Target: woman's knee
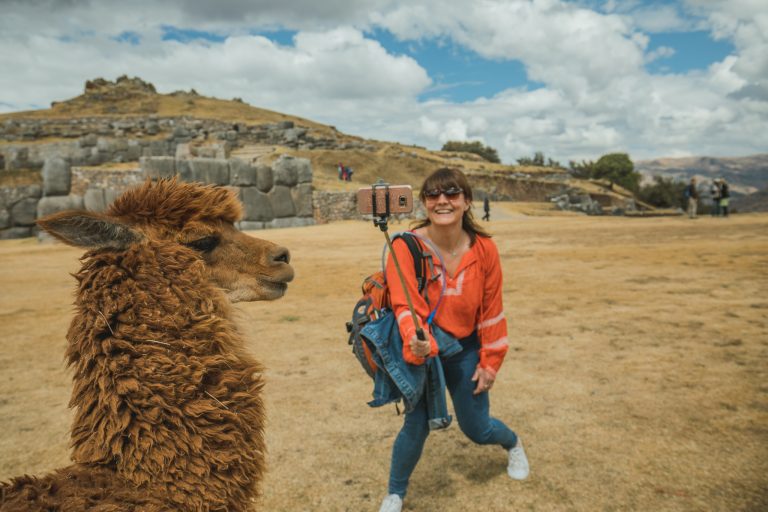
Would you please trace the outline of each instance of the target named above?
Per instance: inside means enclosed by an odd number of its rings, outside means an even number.
[[[492,438],[493,428],[489,421],[477,421],[477,418],[476,418],[472,420],[459,421],[459,424],[462,431],[470,440],[477,444],[489,444]]]

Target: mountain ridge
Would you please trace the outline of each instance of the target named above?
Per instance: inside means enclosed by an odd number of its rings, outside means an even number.
[[[758,191],[768,189],[768,152],[740,157],[720,157],[700,156],[678,157],[664,157],[648,160],[639,161],[635,163],[635,170],[641,173],[647,181],[656,175],[674,179],[688,181],[695,176],[698,181],[710,181],[716,178],[724,178],[735,192],[745,195],[749,195]]]

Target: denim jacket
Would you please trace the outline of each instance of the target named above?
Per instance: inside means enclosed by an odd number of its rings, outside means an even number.
[[[413,365],[404,361],[402,352],[403,342],[394,315],[390,310],[378,319],[370,322],[363,327],[361,334],[371,345],[374,360],[379,368],[374,377],[373,400],[367,404],[372,407],[377,407],[403,399],[406,412],[411,412],[422,397],[426,393],[430,430],[444,428],[450,425],[451,418],[448,414],[445,393],[445,381],[440,357],[428,358],[424,365]],[[458,340],[433,324],[431,328],[439,349],[440,356],[449,357],[461,351],[462,347]]]

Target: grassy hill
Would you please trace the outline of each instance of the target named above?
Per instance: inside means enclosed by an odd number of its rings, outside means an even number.
[[[440,166],[453,166],[461,168],[470,173],[523,173],[534,177],[559,171],[535,167],[508,166],[488,162],[474,154],[431,151],[424,148],[392,142],[369,140],[340,132],[336,128],[309,120],[248,105],[239,99],[225,100],[201,96],[194,91],[178,91],[167,94],[157,93],[153,85],[138,78],[119,77],[114,83],[100,78],[86,82],[83,94],[69,100],[53,103],[50,109],[9,113],[0,115],[0,123],[9,120],[62,120],[78,118],[125,118],[154,116],[163,117],[184,116],[197,119],[213,119],[233,124],[260,125],[291,121],[297,126],[307,128],[313,137],[335,139],[339,147],[364,145],[367,149],[338,149],[298,150],[285,147],[270,147],[265,153],[268,159],[287,153],[311,159],[315,173],[315,187],[320,189],[339,190],[358,187],[360,183],[372,183],[380,177],[391,183],[411,183],[415,185],[430,172]],[[354,183],[338,181],[336,169],[339,162],[354,169]],[[45,143],[53,140],[38,139],[29,143]]]

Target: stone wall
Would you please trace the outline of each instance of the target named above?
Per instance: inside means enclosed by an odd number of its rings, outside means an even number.
[[[181,159],[166,156],[142,158],[139,165],[116,169],[73,166],[64,158],[54,157],[47,159],[43,167],[43,184],[0,189],[0,239],[29,237],[37,233],[35,219],[60,211],[71,209],[86,209],[99,212],[104,210],[124,191],[149,179],[173,177],[186,181],[230,186],[235,188],[244,206],[245,215],[238,228],[249,230],[312,225],[316,222],[313,217],[312,172],[309,160],[283,155],[270,166],[253,164],[234,158],[205,158],[197,157]]]
[[[542,201],[548,201],[552,195],[562,193],[564,186],[562,180],[554,177],[550,179],[532,179],[528,177],[495,175],[491,176],[477,175],[470,175],[468,178],[473,189],[475,200],[481,200],[487,196],[494,201],[525,201],[529,202]]]
[[[333,191],[314,191],[313,196],[314,219],[318,223],[325,223],[344,220],[363,220],[372,222],[372,216],[360,214],[357,209],[357,196],[356,192]],[[391,216],[392,220],[396,221],[407,221],[416,218],[425,218],[426,214],[422,204],[417,197],[414,197],[414,210],[411,214],[395,215]]]
[[[17,187],[6,187],[0,188],[0,239],[17,238],[31,237],[37,216],[37,205],[42,195],[42,187],[38,185],[28,185]]]
[[[55,146],[68,147],[75,165],[97,165],[87,159],[96,157],[95,153],[113,151],[107,146],[118,145],[125,152],[134,152],[123,156],[123,161],[136,160],[140,156],[173,156],[177,145],[192,142],[206,143],[225,142],[232,147],[250,144],[279,145],[299,149],[375,149],[361,141],[339,142],[335,136],[322,134],[288,120],[275,123],[250,125],[243,123],[231,123],[210,119],[199,119],[185,116],[165,117],[149,116],[94,117],[55,119],[10,119],[0,124],[0,151],[5,169],[27,168],[29,163],[40,168],[44,159],[37,156],[36,146],[45,146],[44,152],[54,151],[61,156],[61,150]],[[29,144],[46,138],[51,139],[77,139],[74,141],[53,142],[42,144]],[[76,147],[89,149],[85,151],[75,151]],[[150,154],[143,148],[152,147]],[[18,154],[25,151],[30,155]]]

